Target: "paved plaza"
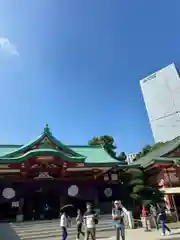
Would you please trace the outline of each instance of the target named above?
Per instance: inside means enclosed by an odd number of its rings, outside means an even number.
[[[20,223],[12,223],[14,224],[2,223],[0,225],[0,240],[57,240],[61,239],[61,229],[59,225],[59,220],[45,221],[39,221]],[[154,230],[150,232],[146,232],[142,229],[126,229],[126,240],[156,240],[168,239],[171,240],[180,240],[180,223],[175,223],[173,224],[169,224],[169,227],[172,228],[172,234],[169,236],[161,236],[161,232]],[[112,226],[111,220],[107,216],[102,218],[98,225],[97,230],[97,240],[115,240],[115,230]],[[69,229],[69,233],[68,240],[76,240],[76,228],[74,223],[73,226]],[[80,238],[83,240],[83,237]]]
[[[178,229],[174,229],[172,230],[172,234],[169,236],[161,236],[161,233],[156,231],[146,232],[145,233],[143,229],[141,229],[127,230],[126,233],[126,240],[158,240],[164,240],[162,239],[171,240],[180,240],[180,228]],[[98,240],[116,240],[115,235],[114,237],[101,238]]]
[[[143,229],[133,229],[135,230],[127,229],[126,232],[126,240],[135,240],[133,239],[142,240],[164,240],[162,239],[171,240],[180,240],[180,228],[178,229],[174,229],[172,230],[172,234],[169,236],[161,236],[161,233],[156,231],[146,232],[145,233]],[[11,230],[11,228],[9,224],[0,224],[1,235],[0,239],[3,240],[18,240],[25,239],[27,238],[22,238],[18,236],[17,236],[15,232]],[[97,232],[97,240],[116,240],[114,230],[105,230],[101,232]],[[58,240],[61,238],[59,237],[48,237],[47,240]],[[70,239],[75,240],[76,238],[75,231],[74,234],[72,234],[68,240]],[[38,239],[44,239],[43,237],[41,238],[40,235]],[[81,238],[82,240],[84,239],[82,238]]]

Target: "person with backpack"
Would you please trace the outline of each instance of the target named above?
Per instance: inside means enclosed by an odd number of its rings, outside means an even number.
[[[85,240],[89,240],[90,235],[92,240],[96,240],[96,224],[98,224],[98,217],[95,211],[93,210],[92,205],[91,203],[87,203],[86,206],[87,209],[85,213],[84,212],[84,217],[85,233]]]
[[[121,202],[116,200],[114,203],[114,206],[112,210],[112,217],[114,224],[116,228],[116,240],[119,240],[120,238],[120,234],[122,239],[123,240],[125,240],[125,236],[124,219],[124,213],[123,211]]]

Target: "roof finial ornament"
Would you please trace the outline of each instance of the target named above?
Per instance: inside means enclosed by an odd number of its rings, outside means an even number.
[[[50,133],[50,129],[48,125],[49,124],[46,124],[44,130],[45,135],[46,134],[50,134],[51,132]]]

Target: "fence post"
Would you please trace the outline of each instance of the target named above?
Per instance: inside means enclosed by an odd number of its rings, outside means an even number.
[[[120,240],[120,230],[116,225],[116,240]]]

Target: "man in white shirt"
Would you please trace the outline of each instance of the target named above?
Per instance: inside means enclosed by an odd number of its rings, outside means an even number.
[[[121,232],[121,236],[122,240],[125,240],[125,236],[124,223],[124,215],[122,207],[121,201],[117,201],[117,199],[114,203],[114,208],[112,210],[112,216],[113,222],[116,228],[116,239],[119,240],[120,238],[120,234]]]
[[[67,238],[67,234],[68,236],[67,232],[68,222],[68,218],[65,212],[61,214],[60,221],[60,226],[62,229],[62,240],[66,240]]]
[[[92,207],[91,203],[87,203],[87,210],[84,214],[85,231],[85,240],[88,240],[90,235],[91,237],[91,239],[94,240],[96,239],[96,225],[98,222],[97,214],[96,213],[92,208]]]

